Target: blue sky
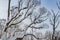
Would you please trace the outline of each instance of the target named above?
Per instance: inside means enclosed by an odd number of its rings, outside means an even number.
[[[53,9],[55,11],[59,10],[58,9],[56,3],[57,2],[60,0],[42,0],[41,5],[45,6],[48,10]],[[4,19],[7,18],[7,10],[8,4],[8,0],[0,0],[0,16],[1,20],[3,17]],[[17,1],[18,0],[12,0],[12,5],[15,5],[16,5]],[[14,4],[14,3],[15,3],[16,4]]]
[[[42,5],[46,7],[46,8],[50,10],[53,9],[54,11],[58,11],[58,9],[56,3],[57,2],[60,0],[42,0]]]

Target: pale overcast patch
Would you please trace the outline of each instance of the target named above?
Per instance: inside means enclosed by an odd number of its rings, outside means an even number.
[[[7,18],[7,12],[8,4],[8,0],[0,0],[0,19],[2,19],[5,18],[3,19]]]

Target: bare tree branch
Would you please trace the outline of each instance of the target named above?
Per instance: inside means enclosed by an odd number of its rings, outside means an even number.
[[[11,0],[9,0],[8,5],[8,18],[7,18],[9,21],[10,13],[10,6]]]
[[[55,29],[59,26],[60,22],[58,22],[55,28]]]
[[[30,35],[36,38],[36,39],[40,39],[35,36],[36,35],[30,34],[25,34],[23,37],[23,38],[28,35]]]

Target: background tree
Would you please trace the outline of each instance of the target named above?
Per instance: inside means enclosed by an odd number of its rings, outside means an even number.
[[[50,23],[52,25],[53,29],[52,40],[55,40],[55,33],[56,29],[59,25],[59,18],[60,14],[59,16],[59,11],[56,13],[52,10],[51,9],[52,13],[48,12],[52,15],[49,17]]]

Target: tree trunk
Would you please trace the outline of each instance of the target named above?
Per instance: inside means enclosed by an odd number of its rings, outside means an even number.
[[[55,27],[53,27],[53,29],[52,40],[55,40]]]
[[[23,38],[17,38],[14,40],[23,40]]]
[[[9,21],[10,13],[10,6],[11,0],[8,0],[8,10],[7,21]],[[7,40],[7,32],[6,32],[8,27],[7,23],[5,27],[6,27],[4,30],[5,39],[2,40]]]

